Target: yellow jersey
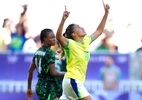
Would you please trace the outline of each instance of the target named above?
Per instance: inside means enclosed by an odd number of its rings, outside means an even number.
[[[71,39],[68,39],[68,41],[67,45],[63,47],[65,53],[67,66],[67,71],[65,75],[66,78],[72,78],[77,80],[83,83],[84,83],[86,76],[86,72],[88,64],[90,58],[89,45],[90,45],[92,41],[92,37],[87,35],[86,35],[83,40],[83,43],[78,42]]]

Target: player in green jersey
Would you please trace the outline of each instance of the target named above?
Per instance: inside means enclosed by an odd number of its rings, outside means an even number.
[[[55,76],[64,76],[65,72],[60,72],[55,70],[55,52],[49,48],[54,45],[55,45],[56,41],[55,36],[52,30],[50,29],[45,29],[41,31],[40,38],[42,44],[43,44],[35,53],[31,64],[29,69],[28,76],[28,85],[27,96],[28,98],[32,98],[32,92],[31,88],[32,82],[32,78],[34,70],[36,69],[38,73],[38,81],[36,85],[36,93],[38,96],[39,100],[58,100],[58,97],[56,91],[58,89],[57,84],[55,80]]]

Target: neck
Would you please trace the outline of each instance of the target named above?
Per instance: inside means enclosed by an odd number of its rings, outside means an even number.
[[[50,48],[52,46],[47,45],[49,44],[43,43],[43,46],[46,46]]]
[[[83,43],[83,38],[85,37],[80,37],[73,39],[78,42]]]

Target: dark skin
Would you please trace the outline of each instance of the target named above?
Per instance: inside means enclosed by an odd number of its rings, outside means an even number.
[[[36,68],[36,66],[34,62],[32,62],[29,69],[28,74],[28,89],[26,95],[27,93],[27,96],[28,100],[33,100],[31,99],[33,94],[31,88],[32,81],[33,75],[33,73]],[[45,38],[44,39],[43,45],[45,45],[49,47],[49,48],[54,45],[55,45],[55,35],[52,33],[51,33]],[[53,76],[64,76],[65,72],[60,72],[56,71],[55,66],[55,64],[51,64],[49,65],[50,69],[50,75]],[[56,100],[60,100],[57,98],[53,99]]]

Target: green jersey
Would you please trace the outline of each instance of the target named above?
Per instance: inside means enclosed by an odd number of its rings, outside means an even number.
[[[46,46],[43,46],[37,50],[34,55],[33,62],[35,63],[38,74],[38,81],[36,85],[36,93],[38,96],[39,100],[52,100],[57,97],[58,97],[58,90],[57,92],[58,87],[54,77],[50,75],[50,69],[49,65],[52,64],[56,63],[55,62],[55,52],[50,49],[50,48]]]
[[[49,66],[50,64],[54,64],[55,62],[55,52],[50,49],[50,48],[46,46],[43,46],[37,50],[34,55],[33,62],[35,63],[38,74],[38,77],[41,78],[49,78],[49,80],[53,78],[50,74],[50,70]]]

